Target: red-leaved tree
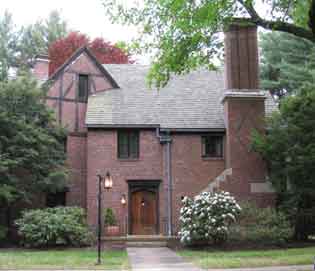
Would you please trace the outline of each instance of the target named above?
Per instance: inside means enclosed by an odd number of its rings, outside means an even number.
[[[130,55],[111,43],[105,41],[101,38],[96,38],[92,41],[84,34],[77,32],[72,32],[66,37],[58,40],[50,45],[48,52],[50,60],[49,71],[49,75],[53,74],[74,52],[79,48],[83,46],[88,46],[89,48],[96,57],[101,64],[124,64],[133,63],[130,57]]]

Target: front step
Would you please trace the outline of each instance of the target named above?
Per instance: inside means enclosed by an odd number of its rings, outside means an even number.
[[[165,241],[127,241],[126,243],[126,247],[149,247],[147,248],[156,247],[167,247],[167,242]]]
[[[170,236],[156,235],[127,235],[129,236],[111,237],[103,237],[102,240],[108,243],[115,243],[120,242],[118,243],[124,242],[126,247],[167,247],[167,246],[170,241],[177,240],[177,237],[173,236],[169,237]]]

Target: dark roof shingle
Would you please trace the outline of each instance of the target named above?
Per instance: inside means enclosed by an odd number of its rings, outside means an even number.
[[[224,121],[223,108],[221,103],[221,99],[224,93],[224,81],[222,72],[209,71],[204,69],[197,70],[185,75],[177,76],[171,79],[167,86],[159,90],[153,89],[149,89],[146,83],[146,78],[149,68],[149,66],[124,64],[118,65],[113,64],[104,66],[121,88],[109,90],[95,94],[89,97],[86,119],[86,125],[91,126],[157,126],[168,129],[225,129]]]

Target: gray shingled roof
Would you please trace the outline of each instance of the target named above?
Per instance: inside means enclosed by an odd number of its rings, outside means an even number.
[[[149,89],[145,80],[149,67],[135,64],[131,65],[126,64],[118,65],[113,64],[111,65],[104,65],[105,69],[111,74],[121,88],[109,90],[95,94],[89,97],[88,106],[86,117],[86,125],[91,126],[159,126],[162,128],[185,129],[224,129],[223,110],[221,99],[224,92],[223,73],[201,69],[185,75],[175,77],[170,81],[166,87],[160,90]],[[274,109],[274,103],[270,97],[267,102],[266,109],[269,111]]]

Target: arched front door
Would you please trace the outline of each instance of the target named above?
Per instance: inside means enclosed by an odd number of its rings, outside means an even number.
[[[131,218],[131,234],[138,235],[150,235],[157,234],[157,229],[158,217],[157,213],[158,209],[157,203],[158,205],[157,193],[153,190],[142,189],[131,192],[131,214],[130,212]]]

